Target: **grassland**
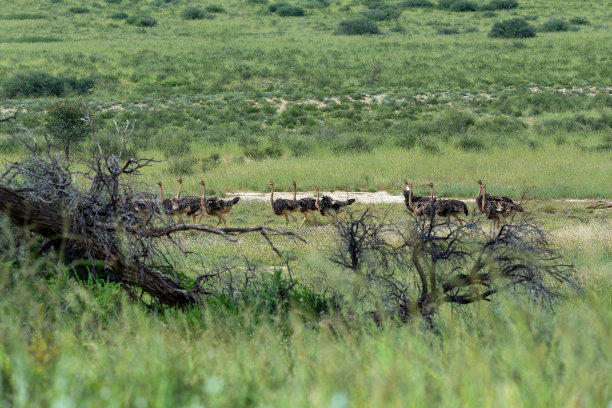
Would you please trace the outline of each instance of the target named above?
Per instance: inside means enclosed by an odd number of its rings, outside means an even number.
[[[459,196],[471,195],[473,177],[498,183],[500,193],[533,192],[534,198],[610,197],[610,186],[596,182],[609,172],[612,123],[611,111],[609,2],[590,3],[588,8],[572,1],[551,4],[525,0],[513,11],[459,13],[433,8],[404,8],[398,19],[379,22],[383,35],[349,36],[336,34],[339,22],[362,14],[370,3],[353,1],[307,2],[306,17],[282,18],[267,10],[268,5],[237,1],[223,2],[224,13],[215,13],[215,19],[184,20],[181,13],[187,5],[180,2],[101,2],[90,5],[86,14],[69,11],[81,3],[67,0],[51,5],[25,1],[10,2],[0,16],[7,29],[0,38],[0,82],[22,72],[43,71],[58,77],[93,78],[95,87],[83,98],[96,118],[98,133],[112,147],[113,121],[138,120],[135,143],[138,150],[169,161],[152,172],[216,183],[215,191],[264,190],[267,179],[296,179],[304,187],[393,190],[401,178],[435,179],[444,193]],[[527,17],[537,27],[552,17],[584,19],[587,23],[565,32],[539,33],[536,38],[523,40],[497,40],[486,37],[490,26],[496,21],[516,16]],[[54,99],[17,97],[3,100],[3,110],[22,109],[21,120],[31,128],[41,131],[45,107]],[[159,24],[144,29],[110,17],[118,13],[151,15]],[[10,155],[15,146],[8,141],[9,125],[0,127],[0,150]],[[439,35],[439,28],[457,28],[457,35]],[[210,2],[190,2],[204,9]],[[83,143],[83,158],[91,148]]]
[[[246,0],[216,2],[226,10],[200,20],[184,20],[182,13],[187,6],[208,7],[213,1],[111,0],[88,2],[73,0],[7,0],[0,11],[0,86],[17,74],[40,71],[62,78],[92,79],[94,86],[86,95],[67,94],[84,102],[95,117],[96,133],[107,153],[119,150],[113,122],[137,121],[130,153],[162,160],[128,183],[154,194],[153,181],[163,180],[166,196],[175,190],[177,176],[185,179],[184,193],[199,194],[198,180],[206,179],[209,194],[267,190],[270,179],[283,191],[296,179],[300,190],[388,191],[397,195],[405,177],[418,186],[433,180],[437,195],[468,198],[477,195],[475,179],[484,179],[492,193],[526,198],[525,209],[546,228],[566,261],[575,264],[585,295],[570,293],[550,310],[508,293],[459,311],[444,307],[436,318],[440,333],[432,333],[420,325],[385,322],[379,327],[357,317],[333,314],[315,317],[298,309],[261,314],[249,305],[234,309],[215,303],[183,311],[143,304],[114,285],[74,281],[62,266],[13,250],[11,236],[0,234],[0,407],[55,406],[199,407],[204,406],[312,406],[347,407],[398,406],[568,407],[607,406],[612,399],[612,297],[612,221],[609,210],[586,210],[583,203],[559,202],[554,199],[612,197],[612,147],[612,1],[520,0],[517,10],[460,12],[431,8],[404,8],[398,18],[379,22],[381,35],[349,36],[336,34],[341,21],[362,15],[375,1],[339,0],[332,1],[296,0],[306,9],[305,17],[282,17],[268,11],[269,3]],[[306,244],[275,238],[275,245],[289,257],[300,286],[316,292],[347,273],[327,259],[339,241],[333,226],[314,227],[309,221],[300,232]],[[187,232],[176,239],[203,258],[194,259],[177,252],[173,260],[187,279],[218,264],[249,259],[272,271],[283,265],[260,236],[244,236],[238,244]],[[564,32],[539,32],[534,39],[495,40],[486,36],[493,23],[519,15],[538,28],[551,17],[587,21]],[[9,96],[0,90],[0,118],[19,109],[18,120],[41,135],[47,107],[58,97]],[[285,220],[273,215],[266,204],[243,200],[227,219],[232,226],[269,225],[283,228]],[[12,126],[0,122],[0,153],[7,162],[23,157],[25,151],[11,139]],[[401,223],[410,218],[403,204],[355,205]],[[76,169],[95,152],[87,139],[74,151]],[[158,24],[148,28],[129,25],[126,16],[150,15]]]

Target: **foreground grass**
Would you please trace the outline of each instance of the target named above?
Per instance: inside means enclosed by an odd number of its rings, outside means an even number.
[[[609,275],[600,273],[604,266],[600,259],[584,259],[586,268],[597,267],[588,275],[586,300],[571,299],[557,306],[556,313],[527,305],[520,299],[507,298],[458,314],[443,311],[440,336],[421,331],[418,325],[374,327],[328,319],[314,324],[298,315],[261,318],[256,324],[249,313],[229,315],[212,310],[152,314],[128,301],[120,292],[111,288],[83,288],[73,282],[60,280],[51,286],[19,270],[21,283],[10,285],[7,272],[2,274],[3,297],[0,301],[0,401],[10,406],[54,405],[73,406],[371,406],[605,406],[609,400],[612,319]]]
[[[610,272],[612,244],[609,211],[585,211],[580,204],[533,202],[525,205],[550,232],[567,260],[575,263],[585,290],[584,299],[575,294],[557,304],[554,311],[532,305],[523,298],[502,294],[491,303],[478,304],[459,312],[444,308],[438,318],[440,334],[423,331],[418,322],[404,326],[389,322],[380,327],[346,316],[327,315],[317,319],[297,312],[255,316],[248,308],[232,312],[215,305],[184,311],[163,310],[151,311],[127,298],[120,288],[112,285],[80,284],[60,273],[58,278],[43,279],[32,272],[36,265],[0,263],[0,401],[6,406],[263,406],[509,406],[604,406],[610,401],[612,306]],[[282,251],[293,251],[297,274],[304,285],[313,287],[335,267],[320,254],[335,246],[334,228],[306,226],[301,232],[309,244],[276,241]],[[271,266],[278,262],[263,240],[246,236],[239,245],[185,233],[181,239],[187,247],[202,254],[209,265],[226,256],[245,256]],[[232,220],[236,224],[277,223],[264,204],[254,204],[235,208]],[[371,209],[380,216],[404,221],[408,217],[402,205],[379,205]]]

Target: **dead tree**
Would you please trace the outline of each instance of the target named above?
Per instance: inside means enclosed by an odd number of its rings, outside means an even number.
[[[339,248],[330,259],[351,271],[359,271],[368,281],[365,303],[381,305],[382,309],[370,311],[378,317],[382,313],[405,322],[419,316],[432,326],[434,316],[443,305],[461,306],[482,301],[490,301],[494,295],[507,290],[524,295],[529,299],[551,306],[556,298],[562,297],[563,284],[577,291],[581,291],[573,265],[566,263],[551,244],[547,235],[538,224],[525,218],[486,233],[473,218],[464,222],[459,221],[438,223],[426,217],[415,217],[410,222],[392,225],[371,215],[367,211],[359,215],[351,214],[336,227],[342,241]]]
[[[219,229],[196,224],[174,225],[153,196],[145,192],[125,194],[125,187],[139,175],[141,169],[154,163],[153,159],[132,158],[127,155],[127,146],[134,128],[129,121],[124,128],[116,128],[124,149],[119,154],[104,156],[98,143],[99,154],[89,162],[87,171],[80,173],[73,171],[66,162],[52,153],[50,137],[44,133],[44,143],[39,144],[38,138],[20,124],[14,122],[15,138],[24,145],[29,155],[20,161],[5,164],[5,169],[0,176],[0,212],[4,213],[15,226],[45,239],[43,249],[57,253],[61,262],[73,273],[83,278],[101,278],[120,283],[127,288],[138,288],[163,304],[178,307],[199,303],[202,298],[196,289],[186,289],[179,282],[173,260],[173,253],[186,253],[175,236],[182,231],[190,230],[208,234],[215,234],[231,242],[237,242],[237,235],[248,233],[259,233],[276,249],[270,239],[271,234],[300,239],[296,234],[263,226]],[[93,142],[97,142],[92,131]]]

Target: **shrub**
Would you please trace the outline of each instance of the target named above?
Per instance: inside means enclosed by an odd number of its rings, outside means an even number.
[[[538,19],[539,17],[539,15],[537,14],[530,14],[523,17],[523,18],[528,21],[534,21]]]
[[[80,94],[85,94],[93,87],[94,82],[91,78],[77,79],[73,77],[67,78],[58,78],[46,73],[40,72],[30,72],[22,74],[17,74],[13,77],[9,77],[3,84],[4,94],[10,98],[19,97],[63,96],[67,93],[73,91]]]
[[[193,6],[187,6],[182,12],[182,16],[184,19],[191,20],[202,19],[205,17],[206,13],[205,11],[197,7]]]
[[[276,14],[282,17],[298,17],[303,16],[305,15],[305,11],[302,7],[290,5],[286,5],[276,9]]]
[[[457,0],[439,0],[438,3],[438,8],[443,9],[450,9],[451,7]]]
[[[464,30],[465,33],[474,33],[479,32],[479,28],[477,27],[469,27]]]
[[[410,8],[416,8],[421,7],[426,8],[433,7],[433,3],[428,0],[405,0],[397,4],[399,7]]]
[[[301,6],[311,9],[318,8],[325,8],[329,6],[330,2],[327,0],[305,0],[301,2]]]
[[[436,154],[440,153],[440,148],[434,139],[427,137],[429,138],[425,138],[421,139],[419,145],[424,152],[432,154]]]
[[[76,14],[84,14],[89,13],[89,9],[85,7],[73,7],[69,8],[69,11]]]
[[[279,2],[277,3],[276,3],[269,5],[268,10],[273,13],[275,13],[276,12],[278,8],[288,6],[290,6],[291,5],[285,2]]]
[[[267,4],[268,2],[268,0],[247,0],[247,3],[254,4]]]
[[[457,142],[457,147],[465,151],[481,151],[485,149],[485,144],[481,138],[475,136],[465,135]]]
[[[88,135],[89,131],[89,125],[81,119],[85,116],[85,109],[82,103],[79,101],[66,100],[53,103],[47,106],[46,123],[46,129],[62,146],[64,150],[66,159],[69,160],[70,145],[77,143]]]
[[[205,11],[211,13],[225,13],[226,11],[223,6],[217,5],[210,5],[205,7]]]
[[[569,23],[576,25],[588,25],[590,24],[589,20],[583,17],[572,17],[571,19],[570,17]]]
[[[189,175],[193,174],[193,166],[196,164],[197,160],[190,157],[186,158],[182,158],[174,159],[170,162],[169,171],[172,175],[179,176]]]
[[[400,25],[396,25],[398,26],[391,27],[390,30],[392,32],[401,33],[405,33],[406,31],[405,27],[404,27]]]
[[[457,0],[450,6],[450,10],[456,12],[472,12],[477,10],[478,8],[477,4],[470,1],[464,0]]]
[[[518,17],[512,19],[496,22],[492,27],[488,35],[491,38],[530,38],[536,36],[536,31],[534,27],[527,23],[525,19]]]
[[[243,152],[245,156],[254,160],[263,160],[267,158],[277,158],[282,156],[282,150],[276,145],[270,145],[263,147],[257,144],[253,144],[244,148]]]
[[[126,19],[130,16],[129,15],[123,12],[117,12],[119,13],[115,13],[109,16],[112,20],[113,19],[119,20]]]
[[[112,4],[119,4],[123,1],[121,0],[104,0],[107,2],[105,3]]]
[[[481,7],[481,10],[486,10],[490,11],[497,10],[509,10],[518,8],[518,1],[514,0],[493,0],[485,5]]]
[[[449,27],[441,27],[443,28],[438,28],[437,33],[441,35],[450,35],[459,34],[459,30],[455,28]]]
[[[137,16],[132,16],[127,19],[127,23],[138,27],[152,27],[156,25],[157,25],[157,20],[152,17],[148,15],[135,15]]]
[[[397,20],[401,13],[401,9],[397,7],[388,5],[377,9],[373,9],[363,13],[363,16],[371,19],[377,21]]]
[[[539,30],[543,32],[561,32],[570,30],[570,25],[565,21],[559,18],[551,18],[544,23],[543,23]]]
[[[381,33],[380,32],[378,26],[375,22],[365,17],[361,17],[353,19],[341,21],[339,25],[339,34],[352,35],[377,34]]]
[[[337,141],[332,147],[332,149],[335,153],[358,152],[371,152],[373,148],[373,145],[371,141],[361,136],[357,135],[358,136],[353,136],[346,139]]]

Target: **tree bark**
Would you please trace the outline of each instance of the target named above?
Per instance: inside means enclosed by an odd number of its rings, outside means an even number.
[[[88,251],[95,259],[111,269],[119,282],[127,285],[139,287],[163,303],[175,307],[182,307],[200,302],[200,298],[195,292],[186,290],[177,283],[158,272],[138,263],[129,261],[119,252],[108,253],[97,248],[95,244],[95,237],[85,237],[75,234],[70,222],[70,217],[66,217],[59,211],[48,204],[27,200],[15,190],[0,186],[0,210],[7,215],[13,224],[39,234],[51,240],[56,248],[64,251],[63,255],[68,263],[79,261],[89,261],[84,256]],[[94,243],[86,247],[86,242]]]

